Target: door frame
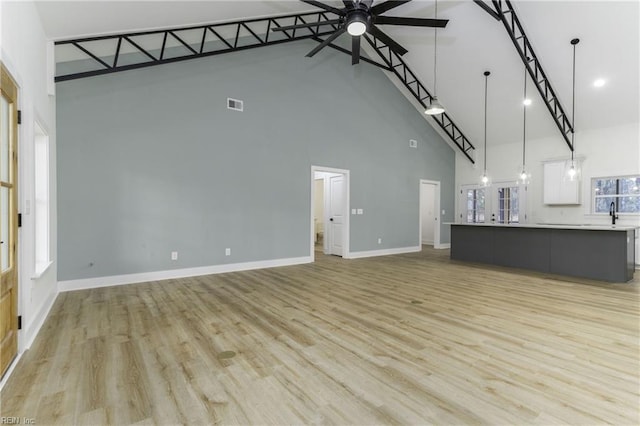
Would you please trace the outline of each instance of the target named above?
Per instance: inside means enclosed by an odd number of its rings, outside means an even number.
[[[315,231],[314,222],[315,181],[315,172],[325,172],[339,174],[343,176],[345,185],[345,200],[343,208],[343,215],[344,219],[343,226],[343,253],[342,258],[349,258],[350,254],[349,244],[350,238],[350,171],[346,169],[342,169],[330,167],[311,165],[310,190],[310,227],[309,225],[310,257],[311,261],[315,262],[315,248],[314,235]],[[326,197],[326,193],[323,195]]]
[[[527,197],[528,185],[524,184],[519,181],[514,182],[513,180],[504,180],[500,181],[494,181],[489,189],[491,202],[489,214],[489,222],[496,223],[502,223],[498,221],[499,213],[499,199],[498,192],[499,188],[511,188],[516,187],[518,190],[518,215],[519,217],[518,222],[508,222],[511,223],[516,223],[523,224],[527,223],[528,216],[527,215]],[[496,220],[491,220],[493,218]]]
[[[11,118],[10,127],[14,131],[9,141],[10,154],[14,154],[8,160],[13,165],[9,179],[11,183],[10,216],[9,242],[14,242],[13,248],[9,247],[9,261],[13,265],[9,273],[13,275],[13,297],[11,302],[12,314],[10,318],[10,326],[15,336],[15,352],[3,371],[1,368],[5,366],[0,364],[0,384],[4,384],[21,354],[21,333],[18,327],[18,318],[20,314],[21,282],[20,278],[22,265],[20,255],[22,248],[18,223],[18,215],[20,198],[19,194],[21,171],[20,162],[18,161],[21,138],[18,116],[21,107],[20,87],[5,63],[0,60],[0,74],[2,78],[2,86],[7,98],[13,101],[14,114]]]
[[[434,194],[435,212],[434,237],[434,241],[433,245],[434,249],[449,248],[442,245],[440,241],[441,219],[440,207],[441,205],[441,185],[440,181],[436,181],[423,179],[420,179],[419,186],[419,237],[418,242],[421,249],[422,249],[422,231],[423,227],[422,218],[422,185],[435,185]]]

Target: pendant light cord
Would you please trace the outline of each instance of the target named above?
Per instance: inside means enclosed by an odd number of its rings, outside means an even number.
[[[437,96],[437,28],[434,28],[434,93],[432,98]],[[437,19],[438,13],[438,4],[437,0],[435,0],[435,19]]]
[[[579,41],[577,38],[570,41],[573,46],[573,63],[572,67],[573,71],[572,82],[572,132],[571,139],[572,143],[571,156],[572,165],[573,165],[574,157],[575,145],[574,141],[575,131],[575,92],[576,68],[575,64],[576,58],[576,46]]]
[[[486,170],[487,170],[486,166],[487,160],[486,162],[487,154],[487,96],[488,78],[489,72],[487,71],[484,73],[485,77],[485,91],[484,98],[485,96],[484,103],[484,175],[486,175]]]
[[[527,106],[524,102],[527,98],[527,70],[525,66],[524,77],[524,84],[523,113],[523,143],[522,166],[522,171],[525,172],[525,164],[526,164],[525,160],[526,156],[526,114]]]

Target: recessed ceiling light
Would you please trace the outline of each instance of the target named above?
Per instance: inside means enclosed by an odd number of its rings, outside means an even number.
[[[526,106],[528,106],[532,104],[532,100],[528,98],[526,98],[525,100],[524,98],[523,104]]]
[[[601,87],[605,85],[606,81],[604,79],[598,78],[600,79],[596,79],[593,84],[595,88],[596,87]]]

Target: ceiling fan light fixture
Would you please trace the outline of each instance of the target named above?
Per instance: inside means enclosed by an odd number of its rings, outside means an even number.
[[[378,0],[377,4],[373,6],[374,0],[343,0],[344,7],[340,8],[320,1],[312,0],[300,0],[322,10],[321,15],[324,19],[320,19],[316,22],[298,22],[297,17],[294,25],[272,27],[271,31],[286,31],[299,29],[312,32],[316,36],[321,35],[317,32],[321,26],[333,26],[333,33],[330,27],[322,35],[330,34],[322,40],[314,37],[320,44],[313,49],[305,56],[310,58],[329,45],[336,47],[332,43],[345,32],[351,36],[352,47],[351,51],[352,65],[356,65],[360,62],[361,42],[361,36],[368,33],[378,42],[373,46],[375,50],[381,45],[401,57],[408,51],[379,28],[380,25],[440,28],[445,28],[449,20],[445,19],[432,19],[382,15],[386,12],[408,3],[410,0],[393,1],[389,0],[384,1]],[[325,11],[338,16],[338,18],[329,19],[324,15]],[[365,41],[371,44],[375,43],[365,36]],[[334,0],[326,3],[338,3]],[[435,94],[435,77],[434,79],[434,96]]]
[[[366,24],[363,22],[356,20],[357,21],[350,22],[347,27],[347,32],[352,36],[360,36],[366,32],[367,28]]]
[[[361,10],[357,10],[352,12],[347,15],[347,23],[346,28],[348,33],[352,36],[360,36],[367,32],[368,27],[367,23],[370,16],[365,12]]]
[[[438,99],[434,96],[431,100],[430,104],[425,111],[425,114],[430,115],[438,115],[444,113],[445,111],[444,107],[439,103]]]

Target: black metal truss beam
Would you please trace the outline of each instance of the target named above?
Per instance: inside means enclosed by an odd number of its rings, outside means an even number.
[[[56,42],[56,46],[69,45],[81,52],[95,62],[97,69],[58,75],[54,78],[56,82],[71,80],[187,60],[305,39],[312,39],[319,42],[323,41],[323,36],[329,35],[337,29],[336,24],[281,31],[276,32],[285,35],[278,38],[272,35],[272,28],[299,24],[320,23],[334,19],[331,13],[322,11],[298,14],[171,29],[119,34],[60,41]],[[402,59],[384,44],[374,37],[373,41],[365,35],[367,40],[382,59],[383,63],[361,56],[361,60],[395,74],[414,97],[426,108],[425,100],[431,100],[431,95]],[[475,148],[445,112],[433,118],[471,162],[475,162],[470,153]],[[131,64],[122,64],[122,47],[126,44],[132,46],[136,53],[142,54],[147,60]],[[114,41],[116,49],[106,55],[91,50],[90,42],[105,41]],[[165,58],[168,40],[174,40],[184,48],[184,54]],[[200,43],[190,45],[181,36],[181,32],[194,31],[201,31]],[[155,35],[163,41],[153,48],[144,48],[138,38]],[[214,37],[220,44],[218,48],[207,50],[206,39],[208,35]],[[351,56],[351,51],[333,43],[329,47]],[[231,27],[235,36],[226,38],[220,34],[223,27],[228,31]],[[240,38],[243,31],[251,35],[240,45]]]
[[[482,0],[473,0],[476,4],[482,8],[490,15],[496,20],[500,20],[500,17],[499,13],[495,11],[495,10]]]
[[[187,60],[305,39],[318,39],[322,36],[330,34],[335,30],[321,30],[320,26],[301,29],[273,32],[271,28],[314,22],[321,23],[335,18],[332,14],[322,11],[306,13],[197,26],[170,29],[119,34],[60,41],[55,42],[56,46],[68,45],[95,61],[96,69],[59,75],[54,78],[56,82],[71,80]],[[123,57],[122,48],[126,44],[134,47],[136,52],[145,56],[146,60],[134,63],[120,64]],[[115,49],[107,55],[92,50],[91,42],[114,41]],[[168,40],[175,40],[185,53],[176,56],[166,57]],[[143,48],[140,39],[148,36],[155,36],[162,41],[152,48]],[[190,44],[184,41],[184,33],[201,31],[200,42]],[[205,42],[208,36],[214,41],[220,42],[218,47],[210,50]],[[223,29],[234,34],[231,38],[221,35]],[[241,45],[240,41],[242,33],[246,34]],[[331,46],[340,50],[345,50],[337,46]],[[110,63],[105,60],[108,56]]]
[[[433,97],[407,65],[402,58],[382,42],[373,36],[365,34],[364,37],[381,58],[387,66],[420,104],[425,110]],[[473,145],[454,122],[446,112],[439,115],[432,116],[439,126],[470,161],[475,164],[474,159],[471,154],[475,149]]]
[[[539,59],[535,53],[528,38],[512,5],[509,0],[492,0],[495,10],[491,9],[481,0],[473,0],[477,4],[493,17],[501,21],[508,33],[521,59],[533,81],[550,114],[557,126],[563,138],[571,151],[575,151],[570,136],[574,131],[573,126],[553,89],[549,80],[540,63]]]

